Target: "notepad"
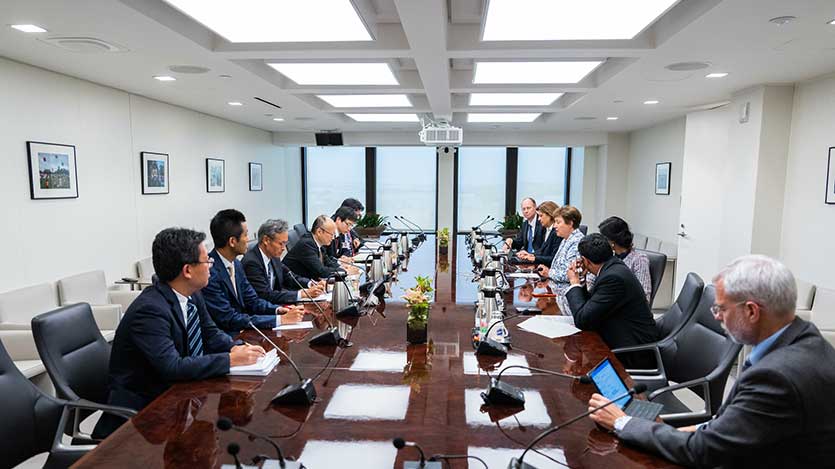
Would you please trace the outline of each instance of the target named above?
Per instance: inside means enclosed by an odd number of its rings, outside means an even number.
[[[329,293],[324,293],[319,296],[312,299],[303,294],[301,298],[296,302],[301,303],[324,302],[330,302],[332,298],[332,293],[328,292]]]
[[[505,275],[509,278],[520,279],[539,279],[541,278],[539,274],[535,273],[517,272],[513,272],[515,273],[509,273]]]
[[[280,361],[280,357],[278,357],[275,349],[273,349],[260,358],[253,364],[230,367],[229,376],[265,376],[269,374]]]
[[[282,324],[277,326],[273,330],[277,331],[281,331],[301,329],[309,329],[314,327],[312,321],[301,321],[301,322],[289,324]]]

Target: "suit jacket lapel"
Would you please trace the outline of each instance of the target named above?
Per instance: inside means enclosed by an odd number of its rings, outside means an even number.
[[[215,261],[214,267],[218,270],[218,275],[220,275],[230,292],[232,296],[239,305],[242,305],[238,297],[235,293],[241,290],[238,288],[233,289],[231,278],[227,269],[219,254],[215,249],[209,254],[214,257]],[[236,280],[237,285],[234,287],[239,287],[239,282],[237,281],[237,277],[244,274],[235,266]]]
[[[275,259],[271,259],[270,263],[272,267],[275,280],[274,281],[273,289],[277,291],[282,289],[284,280],[284,276],[281,267]]]
[[[184,321],[183,312],[180,305],[179,300],[171,287],[161,281],[156,286],[168,303],[170,307],[170,312],[175,319],[175,321],[180,327],[183,338],[185,344],[187,343],[186,326]]]

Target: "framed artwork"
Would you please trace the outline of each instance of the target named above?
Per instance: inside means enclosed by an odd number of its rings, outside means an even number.
[[[826,192],[825,203],[835,205],[835,147],[830,147],[828,157],[826,185]]]
[[[249,191],[263,191],[262,180],[262,164],[250,162],[249,165]]]
[[[656,163],[655,182],[655,195],[670,195],[670,182],[671,162]]]
[[[27,141],[30,194],[32,200],[49,199],[59,199],[78,198],[78,190],[76,160],[76,149],[74,145],[59,144],[31,141]]]
[[[206,158],[207,192],[225,192],[225,160],[219,159]]]
[[[169,194],[169,180],[170,176],[169,167],[169,155],[160,153],[148,152],[141,152],[141,166],[142,194]]]

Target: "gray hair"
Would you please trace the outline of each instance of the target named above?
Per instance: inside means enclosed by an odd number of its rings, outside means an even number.
[[[326,215],[323,214],[316,217],[311,227],[310,232],[315,233],[317,229],[323,228],[331,219]]]
[[[797,296],[797,288],[794,276],[788,268],[778,260],[762,255],[748,255],[737,258],[716,275],[713,279],[714,284],[721,280],[723,284],[725,295],[737,301],[753,301],[765,308],[779,315],[787,315],[795,311]]]
[[[285,221],[280,219],[267,219],[260,227],[258,231],[258,239],[259,243],[263,241],[265,236],[272,240],[277,235],[288,231],[289,224]]]

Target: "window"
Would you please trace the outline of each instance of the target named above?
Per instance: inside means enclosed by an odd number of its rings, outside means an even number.
[[[365,147],[307,147],[306,152],[306,184],[307,220],[308,228],[316,217],[323,214],[330,216],[337,210],[344,199],[351,197],[356,198],[362,201],[365,197]]]
[[[424,230],[434,231],[436,215],[436,170],[437,160],[435,147],[378,147],[376,151],[376,211],[389,217],[389,221],[398,229],[405,228],[393,219],[393,215],[403,216],[414,222]]]
[[[479,224],[488,215],[492,216],[499,220],[503,219],[505,211],[506,170],[506,147],[460,147],[458,158],[458,230],[469,231],[471,227]],[[496,223],[487,223],[484,228],[493,229]]]
[[[584,154],[584,147],[573,147],[572,150],[570,174],[570,203],[582,212],[584,211],[583,196]]]
[[[519,147],[518,152],[518,169],[516,202],[515,206],[518,212],[521,201],[524,197],[533,197],[538,204],[548,200],[552,201],[561,206],[565,204],[566,148],[558,147]]]

